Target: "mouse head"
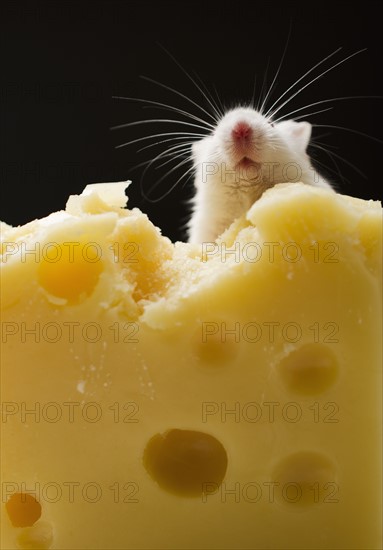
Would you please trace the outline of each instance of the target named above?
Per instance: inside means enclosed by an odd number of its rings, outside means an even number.
[[[252,108],[241,107],[229,111],[219,122],[211,135],[194,144],[192,149],[195,165],[205,162],[215,162],[219,166],[224,166],[225,170],[241,171],[250,167],[258,171],[267,164],[277,165],[278,163],[282,166],[289,162],[298,162],[304,169],[309,162],[306,151],[311,135],[311,125],[307,122],[296,122],[292,120],[288,120],[275,123]],[[278,168],[275,172],[278,180],[283,179],[283,175],[278,176]]]

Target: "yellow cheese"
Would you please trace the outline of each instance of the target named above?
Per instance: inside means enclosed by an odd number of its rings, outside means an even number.
[[[1,504],[2,548],[103,549],[381,549],[381,388],[382,317],[381,298],[381,208],[377,202],[359,200],[301,184],[279,185],[267,191],[242,219],[236,221],[216,243],[172,245],[138,209],[124,210],[126,183],[88,186],[82,195],[70,197],[66,210],[17,228],[2,226],[2,500]]]

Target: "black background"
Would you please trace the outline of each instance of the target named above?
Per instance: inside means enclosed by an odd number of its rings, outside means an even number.
[[[133,183],[129,190],[129,206],[139,206],[172,240],[186,237],[180,228],[187,218],[187,201],[192,195],[192,181],[183,180],[171,191],[171,187],[184,172],[176,171],[156,187],[151,188],[173,164],[148,171],[142,180],[143,168],[132,168],[161,152],[164,147],[136,151],[151,140],[116,149],[119,144],[158,132],[193,130],[189,127],[167,124],[147,124],[111,131],[114,125],[153,118],[180,118],[169,111],[143,108],[143,104],[113,99],[113,96],[130,96],[164,102],[206,118],[198,108],[175,94],[139,77],[144,75],[176,89],[207,109],[208,105],[196,87],[162,48],[169,50],[188,72],[198,74],[210,90],[216,88],[225,108],[251,99],[256,72],[256,95],[259,96],[266,74],[266,86],[270,85],[283,53],[291,25],[291,33],[285,57],[269,105],[307,70],[338,48],[343,49],[308,76],[314,77],[349,55],[363,48],[367,50],[329,72],[305,90],[287,105],[283,113],[323,99],[345,96],[381,96],[382,22],[381,2],[261,2],[255,1],[213,2],[128,1],[58,2],[32,2],[2,2],[0,15],[1,27],[1,102],[2,106],[1,159],[1,219],[13,225],[19,225],[65,207],[68,195],[81,192],[86,183],[132,179]],[[367,199],[380,197],[383,144],[356,133],[328,128],[314,128],[313,137],[348,162],[334,158],[339,170],[325,151],[310,146],[309,153],[328,168],[324,171],[343,193]],[[332,110],[307,117],[312,123],[342,126],[382,139],[382,100],[369,98],[334,102]],[[327,103],[306,112],[332,106]],[[354,164],[363,176],[347,163]]]

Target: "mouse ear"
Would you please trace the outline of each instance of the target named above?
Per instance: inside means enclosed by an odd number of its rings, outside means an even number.
[[[278,124],[278,127],[283,133],[292,143],[293,147],[297,150],[301,152],[305,152],[308,146],[310,140],[312,128],[311,124],[307,122],[296,122],[292,120],[286,120],[288,121],[283,121]]]

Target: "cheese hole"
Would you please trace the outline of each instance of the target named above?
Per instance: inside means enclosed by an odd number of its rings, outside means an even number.
[[[23,530],[18,537],[17,540],[19,547],[23,549],[42,550],[46,550],[50,548],[52,544],[53,540],[53,535],[51,523],[40,521],[33,526],[23,529]]]
[[[223,446],[217,439],[210,435],[202,432],[187,430],[173,429],[161,434],[157,434],[150,439],[144,451],[143,462],[146,469],[151,477],[163,489],[175,495],[186,497],[198,497],[202,495],[213,487],[217,488],[223,481],[227,467],[227,454]]]
[[[313,395],[323,392],[332,386],[336,381],[338,374],[338,359],[332,350],[327,346],[320,344],[308,344],[292,352],[279,363],[278,370],[284,383],[290,391],[304,395]]]
[[[195,353],[201,362],[205,365],[217,367],[232,363],[238,353],[239,345],[235,340],[235,334],[231,334],[224,332],[221,328],[224,323],[205,323],[202,327],[196,330],[192,340]]]
[[[309,451],[301,451],[288,456],[281,461],[274,470],[273,475],[273,481],[276,483],[275,488],[275,495],[279,502],[290,506],[294,505],[297,508],[305,508],[317,504],[329,502],[338,502],[339,497],[338,492],[338,485],[336,481],[336,469],[334,465],[327,456],[317,452]]]
[[[97,243],[80,243],[69,242],[67,243],[50,243],[41,259],[38,271],[38,279],[40,284],[47,292],[56,297],[65,299],[70,303],[77,303],[83,295],[89,295],[93,292],[103,268],[100,258],[101,252]]]
[[[5,505],[6,509],[11,522],[14,527],[30,527],[41,517],[41,504],[31,495],[27,493],[13,493]]]

